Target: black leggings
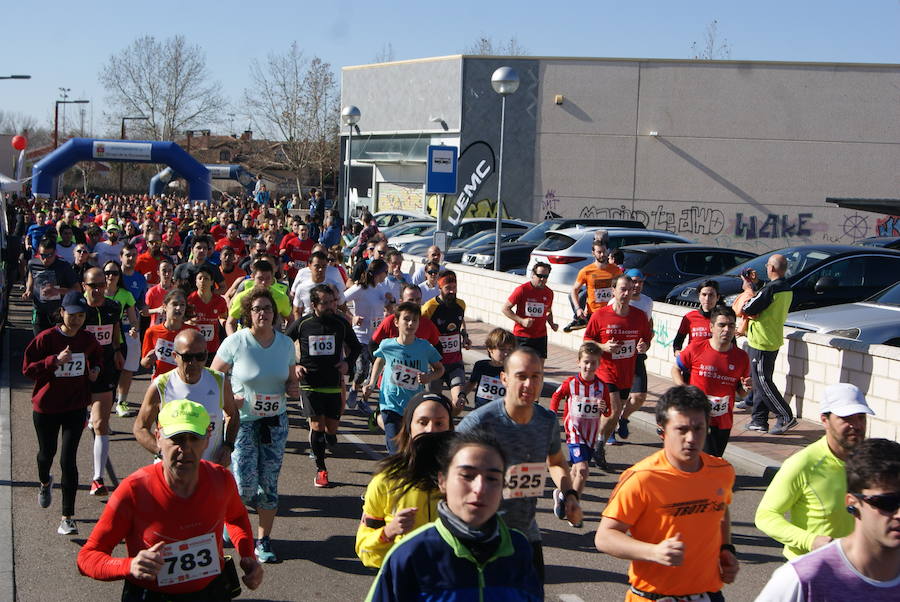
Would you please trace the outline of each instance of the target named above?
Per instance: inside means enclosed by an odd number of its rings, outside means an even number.
[[[722,457],[729,440],[731,429],[722,429],[710,426],[707,435],[703,451],[713,456]]]
[[[76,493],[78,485],[77,450],[85,425],[86,413],[84,409],[52,414],[33,412],[33,420],[38,440],[39,448],[37,456],[38,475],[41,483],[49,483],[51,465],[56,454],[60,428],[62,431],[62,449],[60,457],[62,500],[62,516],[73,517]]]

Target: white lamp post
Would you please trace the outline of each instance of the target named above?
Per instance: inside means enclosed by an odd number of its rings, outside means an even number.
[[[498,167],[498,183],[497,190],[495,248],[494,271],[500,271],[500,251],[502,215],[502,203],[501,198],[505,119],[505,111],[506,97],[516,92],[520,82],[517,72],[510,67],[500,67],[492,73],[491,84],[495,92],[501,96],[501,113],[500,136]]]
[[[361,113],[358,107],[352,105],[348,105],[343,108],[341,112],[341,120],[343,124],[348,126],[348,139],[346,157],[345,192],[344,222],[349,228],[350,210],[350,179],[351,159],[352,137],[354,128],[361,118]]]

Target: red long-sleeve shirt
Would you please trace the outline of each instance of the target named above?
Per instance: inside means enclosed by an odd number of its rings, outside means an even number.
[[[101,581],[110,581],[125,578],[143,588],[172,594],[194,592],[203,589],[214,579],[215,575],[160,587],[156,581],[137,580],[129,575],[130,563],[140,550],[146,549],[161,541],[170,544],[209,534],[214,534],[221,568],[223,564],[223,525],[227,525],[230,538],[241,557],[250,557],[255,551],[248,514],[239,496],[234,478],[227,469],[201,460],[198,485],[190,498],[179,498],[165,482],[162,463],[153,464],[140,469],[122,481],[112,494],[96,526],[77,556],[77,565],[82,574]],[[112,557],[111,552],[124,538],[128,557]],[[164,563],[162,571],[166,570],[168,563]]]
[[[42,332],[27,345],[24,354],[22,371],[24,375],[34,381],[32,397],[33,411],[48,414],[67,412],[87,407],[90,403],[90,382],[88,377],[91,366],[99,366],[102,361],[102,349],[93,335],[81,329],[74,336],[70,337],[62,333],[58,327],[53,327]],[[65,365],[57,366],[55,357],[68,346],[73,355],[72,360]]]

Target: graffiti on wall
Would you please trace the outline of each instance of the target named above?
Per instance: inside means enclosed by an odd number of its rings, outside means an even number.
[[[725,217],[723,212],[716,208],[705,207],[693,205],[679,210],[668,210],[661,204],[654,210],[647,211],[638,209],[633,210],[623,205],[619,207],[586,207],[582,209],[579,217],[586,218],[615,219],[624,219],[641,221],[649,228],[669,231],[675,233],[701,235],[715,235],[721,233],[725,226]]]
[[[555,194],[555,190],[548,190],[545,195],[540,210],[539,215],[543,216],[544,220],[561,217],[557,210],[558,209],[559,201]]]
[[[889,216],[885,216],[876,220],[875,236],[900,236],[900,216],[891,215]]]
[[[798,213],[795,218],[787,214],[769,214],[764,217],[752,215],[747,216],[737,211],[734,224],[734,237],[750,240],[761,238],[800,238],[809,237],[812,233],[809,222],[813,217],[813,213]]]
[[[422,184],[408,184],[386,183],[379,183],[376,201],[376,211],[404,210],[409,211],[420,211],[422,206],[423,197]]]

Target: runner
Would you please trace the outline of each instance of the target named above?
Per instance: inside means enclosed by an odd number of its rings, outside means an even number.
[[[464,316],[465,302],[457,298],[457,279],[454,271],[444,270],[438,277],[441,292],[439,296],[427,302],[422,308],[422,315],[429,318],[439,330],[441,361],[444,367],[443,381],[450,391],[450,397],[454,404],[456,415],[468,403],[462,393],[466,381],[465,368],[463,362],[462,349],[470,349],[471,343],[466,330]],[[429,389],[432,393],[440,394],[443,382],[439,379],[432,381]]]
[[[645,363],[647,357],[646,353],[638,353],[635,366],[635,372],[629,396],[625,401],[623,411],[618,423],[618,428],[607,441],[608,444],[618,444],[615,438],[617,433],[622,439],[628,439],[630,434],[629,427],[629,416],[642,407],[646,400],[648,381]],[[633,290],[630,306],[640,309],[645,313],[649,322],[651,340],[654,335],[653,322],[653,300],[642,292],[645,280],[644,274],[638,269],[634,268],[625,271],[626,275],[632,278]]]
[[[616,265],[607,262],[609,258],[607,248],[608,240],[605,231],[597,231],[592,246],[592,254],[594,258],[594,262],[580,270],[570,293],[570,299],[574,312],[574,320],[564,328],[565,333],[583,327],[587,324],[590,315],[606,305],[612,298],[613,279],[623,272]],[[582,287],[586,287],[586,309],[582,307],[580,292]]]
[[[149,286],[159,284],[160,280],[158,272],[159,264],[166,256],[162,252],[162,242],[160,234],[155,230],[150,230],[146,236],[147,250],[136,257],[134,269],[139,273],[144,275]]]
[[[253,554],[249,517],[239,498],[233,477],[226,469],[200,460],[208,441],[209,418],[202,406],[187,400],[169,402],[160,413],[157,439],[162,461],[140,469],[124,480],[113,494],[88,540],[78,553],[77,564],[82,575],[105,581],[124,579],[122,601],[188,599],[197,602],[229,601],[237,583],[229,581],[222,539],[223,527],[227,528],[231,540],[240,557],[244,585],[254,591],[261,583],[264,571]],[[127,557],[112,557],[112,551],[124,539],[126,543]]]
[[[422,392],[411,398],[404,412],[403,423],[397,438],[398,452],[379,462],[378,470],[366,488],[362,516],[356,535],[356,553],[366,567],[380,568],[387,552],[407,534],[437,518],[437,504],[441,498],[437,482],[438,462],[453,430],[451,402],[445,397]]]
[[[291,303],[284,291],[284,287],[276,281],[274,264],[265,259],[258,259],[252,265],[252,278],[248,283],[248,287],[234,295],[230,303],[228,315],[225,325],[225,329],[228,336],[234,334],[242,324],[238,321],[247,315],[244,311],[243,300],[255,287],[262,287],[269,291],[273,297],[277,311],[276,322],[279,329],[285,321],[291,317]],[[249,322],[243,323],[245,327]]]
[[[407,275],[402,272],[402,267],[403,257],[401,252],[395,249],[389,249],[385,257],[385,260],[388,266],[388,275],[385,280],[378,285],[381,288],[395,301],[400,298],[400,295],[402,286],[408,283]],[[387,308],[389,312],[393,313],[393,308],[389,306]]]
[[[537,500],[544,493],[544,482],[548,471],[557,489],[564,492],[564,510],[568,520],[575,524],[582,522],[582,513],[577,492],[573,489],[568,466],[561,448],[556,414],[537,404],[543,385],[543,364],[540,357],[530,348],[518,348],[507,358],[500,380],[506,388],[506,396],[469,413],[459,424],[457,429],[461,434],[482,428],[495,436],[507,458],[506,480],[501,507],[505,523],[525,534],[533,549],[533,562],[542,584],[544,580],[544,564],[540,532],[535,519]]]
[[[124,350],[124,363],[119,375],[114,403],[116,414],[120,417],[128,417],[134,415],[126,400],[131,385],[133,374],[139,367],[141,345],[138,335],[139,320],[136,308],[135,296],[126,288],[123,277],[123,270],[116,261],[108,261],[103,267],[103,273],[106,279],[106,296],[119,304],[120,308],[119,318],[121,335],[120,348]],[[123,255],[128,252],[127,247],[122,250]]]
[[[235,396],[242,404],[240,410],[240,426],[232,456],[233,468],[242,500],[247,505],[256,507],[259,520],[256,554],[260,562],[274,562],[278,559],[272,549],[270,537],[278,507],[278,484],[289,427],[286,411],[286,396],[295,398],[299,396],[294,347],[290,339],[274,329],[275,316],[275,302],[270,290],[258,286],[243,297],[242,320],[249,326],[224,339],[211,366],[215,370],[230,374]]]
[[[161,324],[164,320],[164,299],[169,292],[176,288],[176,284],[174,278],[174,269],[172,261],[166,257],[160,260],[158,269],[159,283],[149,288],[145,296],[145,304],[151,319],[151,325]]]
[[[733,411],[736,398],[751,387],[749,367],[749,356],[734,344],[735,320],[734,310],[726,306],[715,306],[710,313],[710,338],[698,338],[680,354],[671,370],[672,378],[676,385],[686,385],[683,375],[686,371],[690,376],[690,383],[702,390],[708,397],[711,407],[709,430],[705,442],[704,451],[710,455],[722,457],[729,440],[733,421]]]
[[[375,602],[401,600],[493,600],[539,601],[544,599],[543,587],[533,565],[527,539],[509,525],[508,515],[501,516],[504,471],[510,470],[505,453],[507,448],[486,433],[470,433],[454,438],[442,460],[438,479],[440,490],[447,498],[438,505],[438,520],[417,530],[390,551],[365,600]]]
[[[62,431],[62,446],[60,457],[62,500],[62,516],[57,532],[62,535],[78,534],[74,519],[76,494],[78,486],[77,451],[84,427],[86,410],[90,403],[90,383],[100,375],[102,351],[95,338],[82,329],[87,309],[87,302],[80,293],[69,292],[62,301],[62,324],[42,332],[28,344],[24,352],[22,374],[34,381],[32,396],[33,421],[38,441],[37,467],[40,484],[38,498],[40,507],[45,508],[51,505],[52,485],[51,467],[57,450],[58,435]]]
[[[141,366],[148,370],[153,365],[153,378],[165,373],[175,368],[176,362],[174,355],[174,340],[178,333],[185,329],[192,329],[197,330],[195,326],[185,323],[184,319],[187,306],[185,294],[181,289],[177,288],[169,292],[165,297],[163,306],[164,310],[164,321],[160,324],[152,326],[145,332],[142,348]]]
[[[663,449],[642,460],[624,472],[612,493],[595,536],[595,546],[600,551],[631,562],[628,573],[631,586],[624,599],[629,602],[648,600],[695,600],[725,601],[721,591],[723,583],[733,583],[739,567],[731,537],[729,509],[735,477],[735,470],[724,460],[701,452],[708,427],[710,408],[706,395],[696,387],[683,386],[670,388],[657,403],[656,412],[657,430],[663,442]]]
[[[173,355],[177,367],[153,379],[145,394],[137,417],[133,426],[133,432],[138,443],[153,454],[157,453],[156,437],[152,429],[156,422],[160,407],[173,400],[189,399],[204,406],[210,417],[211,425],[209,443],[202,458],[226,467],[230,464],[239,425],[238,405],[235,401],[230,382],[222,373],[204,367],[207,355],[205,338],[197,330],[182,330],[173,340]]]
[[[70,265],[64,261],[56,259],[56,239],[48,237],[40,240],[35,256],[27,262],[27,277],[22,299],[27,301],[31,300],[33,305],[32,318],[32,325],[34,336],[53,326],[57,321],[61,299],[69,291],[81,292],[76,276]]]
[[[379,424],[384,430],[386,447],[389,454],[397,452],[397,437],[402,424],[402,419],[406,406],[414,395],[423,390],[423,386],[440,378],[444,368],[440,361],[440,354],[434,346],[422,339],[416,338],[416,333],[421,315],[421,309],[413,303],[400,303],[395,312],[395,322],[399,333],[397,339],[384,339],[374,354],[375,358],[368,383],[363,387],[362,396],[364,402],[375,387],[383,369],[385,374],[379,389]]]
[[[370,348],[373,352],[383,340],[397,337],[399,333],[394,314],[384,317],[372,335],[370,343]],[[439,332],[431,320],[422,316],[414,336],[427,341],[437,348],[439,344]],[[416,286],[408,283],[402,286],[399,303],[412,303],[421,307],[421,290]]]
[[[310,446],[315,456],[317,472],[314,482],[316,487],[330,487],[325,458],[327,438],[335,442],[340,419],[343,409],[342,397],[344,376],[348,374],[349,366],[354,364],[362,348],[350,324],[342,317],[336,314],[337,303],[333,289],[328,284],[318,284],[309,291],[311,312],[291,325],[286,332],[286,336],[299,343],[300,357],[297,370],[301,383],[301,393],[310,428]],[[313,265],[327,260],[319,254],[313,260]]]
[[[506,359],[516,347],[516,339],[512,333],[502,328],[496,328],[489,332],[485,340],[485,345],[489,358],[476,361],[463,392],[468,404],[468,395],[475,389],[475,409],[479,408],[488,403],[505,397],[506,390],[500,379],[500,374]]]
[[[211,270],[202,265],[195,278],[196,290],[186,298],[193,311],[193,323],[197,326],[205,341],[210,358],[214,356],[221,342],[220,333],[222,328],[221,323],[226,317],[228,313],[228,307],[223,297],[213,291],[214,280]]]
[[[440,288],[437,279],[442,268],[440,264],[436,262],[430,262],[424,266],[424,280],[418,284],[422,294],[423,303],[427,302],[436,297],[440,294]]]
[[[599,434],[601,416],[609,416],[610,410],[607,391],[596,374],[602,352],[596,343],[587,342],[582,344],[578,352],[579,374],[568,377],[552,395],[550,409],[554,413],[558,412],[560,403],[565,403],[563,419],[573,486],[580,499],[589,474],[589,465]],[[560,488],[553,491],[554,511],[559,520],[565,519],[564,502]],[[573,527],[580,528],[582,523],[569,522]]]
[[[601,434],[596,448],[595,463],[604,472],[610,473],[615,472],[607,462],[605,444],[616,428],[623,408],[623,400],[628,398],[633,381],[637,354],[647,352],[652,334],[647,318],[643,311],[630,308],[633,285],[631,278],[621,274],[613,280],[613,297],[609,304],[592,313],[585,331],[584,340],[596,342],[603,352],[597,374],[602,381],[609,394],[611,412],[609,416],[601,418]]]
[[[321,251],[316,251],[311,254],[308,269],[299,271],[292,287],[293,301],[293,313],[294,319],[298,319],[305,313],[313,310],[310,300],[310,291],[319,285],[324,284],[332,290],[337,305],[344,305],[343,282],[337,283],[327,279],[326,273],[330,267],[327,254]],[[301,279],[301,274],[306,270],[308,277]]]
[[[697,340],[707,339],[712,336],[710,328],[710,312],[718,304],[720,296],[718,282],[712,279],[701,282],[698,295],[700,305],[699,309],[693,310],[684,315],[673,343],[673,350],[676,358],[683,347],[686,337],[689,345]]]
[[[551,269],[549,264],[539,262],[534,265],[530,282],[524,283],[516,288],[502,308],[503,315],[514,322],[513,333],[519,346],[534,348],[541,358],[547,360],[547,325],[557,332],[558,327],[553,319],[552,308],[554,293],[546,285]]]
[[[216,289],[224,283],[224,279],[219,268],[207,260],[213,245],[212,240],[209,236],[203,235],[195,237],[190,248],[190,255],[187,260],[176,267],[174,273],[174,278],[178,285],[188,294],[194,291],[196,274],[201,266],[206,265],[211,269]]]
[[[421,264],[411,269],[409,275],[409,282],[416,285],[420,285],[427,281],[427,274],[430,265],[437,264],[438,271],[443,268],[443,253],[438,246],[432,245],[427,250]]]
[[[93,456],[94,468],[90,495],[104,496],[109,493],[103,482],[103,473],[106,467],[109,453],[110,415],[113,404],[113,394],[119,381],[120,371],[124,365],[122,350],[121,323],[122,308],[116,301],[106,298],[107,284],[103,270],[99,268],[92,268],[86,271],[83,285],[87,306],[84,330],[93,334],[103,351],[100,376],[90,384],[91,396],[91,409],[90,424],[94,434]]]

